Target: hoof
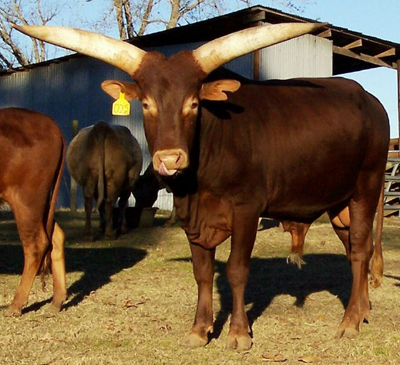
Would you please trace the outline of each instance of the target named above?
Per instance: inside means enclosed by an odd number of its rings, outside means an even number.
[[[188,335],[181,344],[183,347],[192,348],[203,347],[208,344],[208,339],[206,335],[206,337],[202,337],[199,335],[195,333],[192,333]]]
[[[359,331],[357,329],[348,327],[350,328],[339,328],[339,330],[337,332],[335,337],[339,339],[342,338],[354,339],[355,338],[359,335]]]
[[[4,313],[4,316],[7,317],[20,317],[22,313],[22,311],[21,309],[16,307],[12,305],[10,305]]]
[[[228,349],[232,349],[237,351],[240,352],[249,350],[252,346],[252,340],[249,334],[244,335],[232,334],[228,334],[226,346]]]
[[[44,313],[45,317],[48,318],[55,317],[61,311],[62,307],[62,306],[51,303],[48,307],[45,308]]]

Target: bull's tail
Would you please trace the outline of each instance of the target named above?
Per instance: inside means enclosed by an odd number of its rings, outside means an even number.
[[[43,289],[45,286],[45,276],[50,272],[51,264],[52,238],[54,230],[54,219],[56,207],[56,203],[59,190],[61,184],[62,176],[64,169],[66,150],[66,143],[65,139],[61,133],[61,138],[62,152],[61,154],[56,177],[50,199],[46,222],[44,222],[47,236],[50,243],[44,255],[39,271],[41,278]]]
[[[104,168],[105,160],[105,141],[107,133],[108,127],[107,123],[103,122],[99,122],[94,125],[93,130],[95,137],[99,147],[98,170],[99,175],[97,185],[98,194],[97,203],[97,209],[99,209],[105,197],[105,175],[104,177],[105,171],[105,166]]]
[[[370,281],[370,285],[375,288],[380,286],[382,281],[384,264],[383,260],[382,247],[382,232],[383,228],[384,208],[384,184],[383,182],[377,209],[376,235],[375,239],[374,250],[371,262],[371,268],[370,270],[371,274]]]

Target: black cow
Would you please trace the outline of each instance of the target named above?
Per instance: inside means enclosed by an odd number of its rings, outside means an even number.
[[[126,231],[125,210],[133,187],[139,176],[142,165],[142,154],[139,144],[127,127],[118,125],[112,125],[105,122],[99,122],[94,125],[83,129],[75,136],[68,147],[67,156],[67,164],[70,174],[82,188],[85,201],[86,222],[85,226],[87,235],[91,233],[91,215],[93,207],[93,199],[97,199],[97,205],[100,215],[100,224],[102,232],[109,238],[114,238],[118,230]],[[119,213],[117,230],[113,230],[113,209],[118,197]]]
[[[183,51],[168,58],[157,52],[146,52],[130,44],[88,32],[57,27],[17,27],[20,31],[35,37],[103,60],[127,72],[137,82],[105,81],[102,88],[116,99],[122,90],[128,99],[137,98],[142,102],[146,136],[155,168],[173,192],[176,211],[190,242],[195,278],[198,285],[198,303],[193,327],[185,342],[189,347],[206,345],[213,326],[212,298],[215,248],[231,236],[231,251],[227,266],[227,273],[233,296],[233,306],[227,347],[245,350],[251,347],[250,329],[244,306],[244,293],[248,278],[250,260],[260,215],[283,221],[310,223],[327,210],[333,217],[348,205],[350,214],[350,228],[345,233],[351,249],[350,255],[353,278],[351,296],[338,332],[338,336],[355,337],[370,309],[367,274],[373,249],[372,226],[383,180],[389,140],[389,127],[387,114],[379,101],[352,81],[340,78],[255,82],[217,69],[225,63],[248,52],[318,29],[321,25],[288,23],[250,28],[209,42],[192,51]]]
[[[135,198],[135,206],[138,210],[140,215],[143,209],[152,207],[156,201],[158,197],[158,192],[163,189],[166,189],[169,193],[170,191],[167,186],[163,182],[154,170],[152,163],[151,162],[145,171],[142,175],[140,175],[133,188],[132,192]],[[167,226],[173,226],[176,222],[176,215],[175,208],[173,208],[170,217],[165,224]]]

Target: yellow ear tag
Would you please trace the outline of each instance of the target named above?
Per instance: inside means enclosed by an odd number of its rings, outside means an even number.
[[[130,104],[125,98],[125,94],[121,92],[120,91],[119,97],[112,105],[112,113],[113,115],[126,116],[130,114]]]

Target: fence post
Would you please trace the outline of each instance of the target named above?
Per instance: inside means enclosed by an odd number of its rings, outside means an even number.
[[[77,208],[76,206],[77,194],[77,184],[75,180],[74,180],[71,175],[70,197],[70,208],[71,212],[75,213]],[[78,120],[73,120],[72,123],[72,138],[71,140],[77,135],[78,131]]]

